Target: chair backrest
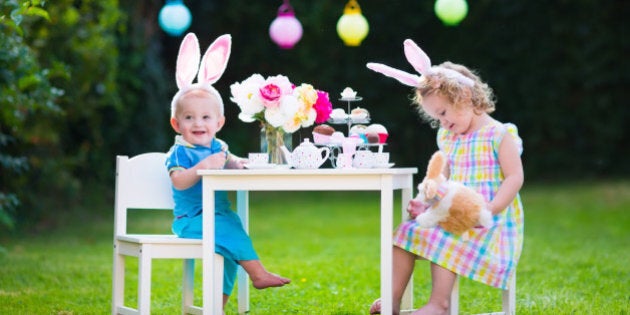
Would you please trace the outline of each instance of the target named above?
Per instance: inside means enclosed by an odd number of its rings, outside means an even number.
[[[115,235],[127,233],[127,209],[153,209],[172,210],[174,206],[172,191],[172,184],[165,166],[166,153],[151,152],[142,154],[129,158],[126,156],[117,156],[116,175],[115,206]]]

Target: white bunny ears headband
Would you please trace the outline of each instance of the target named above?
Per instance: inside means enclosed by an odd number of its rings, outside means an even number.
[[[223,116],[224,111],[224,107],[222,99],[218,91],[211,85],[219,80],[226,68],[231,51],[231,36],[228,34],[221,35],[210,45],[201,60],[200,49],[198,39],[194,33],[188,33],[182,41],[177,58],[176,69],[176,83],[179,90],[172,99],[171,106],[171,114],[174,118],[177,103],[182,95],[194,89],[199,89],[207,91],[216,97],[220,106],[220,111]],[[192,82],[197,75],[197,83]]]
[[[456,80],[463,85],[470,87],[474,86],[474,81],[457,71],[442,67],[432,67],[430,59],[424,51],[414,42],[410,39],[406,39],[404,42],[404,52],[407,59],[417,72],[424,76],[439,73]],[[406,85],[417,88],[424,78],[418,75],[412,74],[378,63],[367,63],[367,68],[385,75],[396,79]]]

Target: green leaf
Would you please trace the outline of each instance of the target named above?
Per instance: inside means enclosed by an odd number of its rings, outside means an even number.
[[[47,20],[48,21],[50,21],[50,19],[49,15],[47,11],[41,8],[37,7],[30,7],[26,10],[25,14],[27,15],[34,16],[38,16],[43,18]]]

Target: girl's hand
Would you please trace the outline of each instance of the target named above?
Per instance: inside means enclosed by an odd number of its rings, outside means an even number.
[[[429,205],[421,201],[416,199],[412,199],[409,203],[407,209],[408,214],[411,219],[414,219],[419,215],[425,212]]]

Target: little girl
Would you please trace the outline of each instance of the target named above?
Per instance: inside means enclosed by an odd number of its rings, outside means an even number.
[[[440,227],[426,229],[420,228],[415,220],[404,221],[395,231],[393,253],[394,266],[393,275],[393,309],[395,314],[399,314],[401,298],[413,272],[415,259],[429,259],[432,279],[432,289],[428,302],[412,314],[447,314],[452,289],[458,275],[501,289],[507,289],[510,277],[514,275],[523,244],[523,212],[519,192],[524,180],[521,158],[522,144],[514,124],[498,122],[489,115],[495,109],[493,92],[476,74],[464,66],[448,62],[432,67],[428,57],[411,39],[404,42],[406,58],[422,76],[410,74],[379,64],[369,63],[368,68],[394,78],[415,88],[415,103],[421,116],[434,125],[440,125],[437,135],[438,148],[448,156],[448,166],[444,176],[474,189],[485,197],[488,208],[493,214],[493,225],[488,228],[474,228],[459,236],[446,232]],[[424,211],[427,207],[412,199],[407,210],[412,219]],[[380,300],[376,300],[370,310],[371,315],[380,313]]]

